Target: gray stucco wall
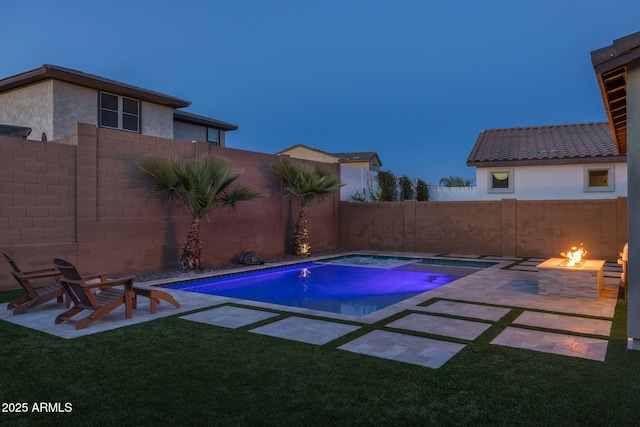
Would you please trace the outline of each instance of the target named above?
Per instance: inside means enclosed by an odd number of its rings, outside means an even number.
[[[179,140],[186,141],[206,141],[206,128],[204,127],[186,123],[176,121],[173,126],[174,128],[174,138]]]
[[[176,121],[173,125],[174,139],[185,141],[201,141],[205,142],[207,139],[207,128],[203,126],[195,125]],[[220,133],[220,138],[219,145],[224,147],[226,144],[225,142],[226,132],[221,130]]]
[[[77,122],[98,125],[98,93],[96,90],[60,81],[53,81],[53,129],[51,134],[47,133],[48,140],[58,139],[73,134],[74,130],[74,126]],[[42,135],[38,134],[38,139]]]
[[[173,108],[147,102],[141,101],[141,133],[147,135],[162,137],[172,139],[174,138],[173,115]]]
[[[14,90],[6,93],[0,94],[0,124],[30,127],[32,131],[28,138],[32,140],[40,140],[43,132],[46,132],[48,139],[54,133],[53,116],[53,80],[48,81]]]
[[[55,140],[73,134],[75,124],[79,122],[98,126],[98,90],[55,80],[49,80],[8,92],[0,95],[0,124],[31,127],[32,131],[28,138],[32,140],[41,140],[42,133],[46,133],[47,140]],[[141,106],[141,133],[148,135],[173,139],[173,108],[142,101]]]

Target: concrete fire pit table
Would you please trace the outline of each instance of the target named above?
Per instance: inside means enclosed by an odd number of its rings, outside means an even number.
[[[543,295],[553,295],[565,297],[592,299],[598,299],[603,285],[603,272],[604,260],[583,260],[576,266],[570,267],[566,266],[567,260],[563,258],[551,258],[537,266],[539,279],[538,284],[538,294]]]

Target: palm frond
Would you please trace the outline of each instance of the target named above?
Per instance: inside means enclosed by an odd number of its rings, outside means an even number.
[[[313,166],[303,164],[293,163],[290,159],[283,157],[280,161],[272,165],[274,172],[281,178],[284,183],[285,197],[296,197],[300,198],[303,206],[307,206],[316,201],[322,200],[327,195],[343,186],[338,177],[331,173],[323,169],[319,165]]]
[[[190,161],[181,161],[174,157],[166,157],[153,155],[143,158],[139,163],[140,169],[154,179],[155,187],[158,192],[166,192],[170,198],[184,204],[194,218],[201,218],[206,217],[217,208],[224,205],[230,205],[234,210],[238,202],[252,199],[260,196],[260,194],[245,186],[244,190],[239,193],[240,197],[229,197],[227,189],[232,183],[238,179],[242,171],[230,169],[224,161],[205,157]]]

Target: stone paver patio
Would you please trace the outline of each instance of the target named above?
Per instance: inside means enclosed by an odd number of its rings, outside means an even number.
[[[250,332],[265,335],[309,343],[319,345],[325,344],[343,336],[360,328],[356,326],[321,320],[304,318],[294,316],[263,326],[250,330]]]
[[[414,313],[386,325],[391,328],[420,332],[447,337],[456,338],[467,340],[474,340],[492,325],[489,323],[483,323],[466,320],[455,319],[451,318]]]
[[[340,349],[354,352],[432,368],[438,368],[466,346],[461,344],[385,331],[374,331],[339,347]]]
[[[496,332],[490,344],[600,361],[604,360],[618,293],[619,267],[609,262],[605,267],[605,287],[597,301],[537,294],[537,274],[534,266],[545,260],[495,257],[475,257],[466,255],[464,259],[490,260],[500,264],[474,273],[443,286],[364,316],[354,316],[167,289],[181,304],[179,311],[169,304],[160,304],[157,314],[149,314],[147,299],[141,298],[132,320],[124,320],[124,307],[119,308],[85,329],[76,332],[73,324],[54,325],[53,320],[65,307],[52,302],[23,315],[13,316],[9,310],[0,310],[0,319],[65,338],[73,338],[183,313],[182,319],[209,324],[214,327],[237,328],[247,327],[248,332],[317,345],[332,345],[332,341],[341,338],[339,349],[437,369],[475,340],[493,325],[514,311],[515,319]],[[393,252],[384,255],[434,257],[434,254],[412,254]],[[365,325],[371,325],[376,329],[365,333],[358,331]]]

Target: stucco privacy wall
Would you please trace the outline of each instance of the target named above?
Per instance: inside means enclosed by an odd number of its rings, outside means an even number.
[[[627,198],[620,197],[616,199],[600,200],[584,200],[520,201],[512,198],[494,201],[420,202],[412,201],[377,203],[360,203],[340,202],[340,247],[351,249],[363,249],[528,257],[548,257],[557,256],[572,245],[583,243],[588,250],[588,258],[611,260],[615,261],[627,240]]]
[[[288,251],[286,236],[297,215],[298,206],[294,201],[292,212],[289,201],[281,197],[281,182],[270,168],[278,156],[111,130],[99,129],[92,125],[78,124],[74,136],[48,143],[0,137],[0,250],[11,254],[24,270],[50,264],[54,257],[64,257],[77,264],[82,271],[109,271],[114,274],[130,274],[175,266],[190,220],[186,212],[153,192],[151,180],[138,170],[137,161],[148,153],[160,153],[187,158],[206,154],[225,160],[235,169],[245,170],[237,182],[251,185],[266,197],[240,204],[236,214],[223,210],[213,216],[211,223],[204,223],[202,228],[203,258],[206,265],[227,263],[247,250],[256,250],[264,257],[279,255]],[[309,210],[308,225],[313,251],[338,247],[338,221],[339,197],[337,193]],[[18,287],[6,266],[0,268],[0,290]],[[339,174],[338,165],[323,165]]]

